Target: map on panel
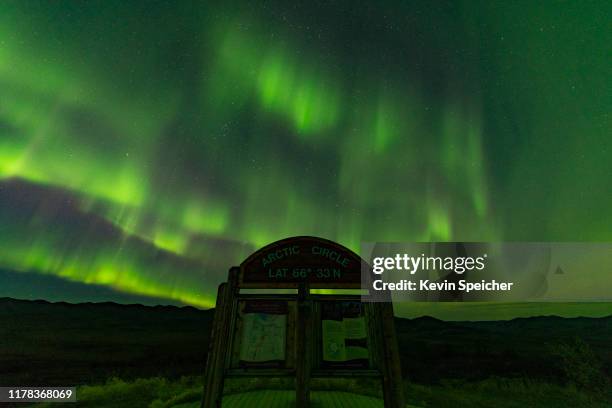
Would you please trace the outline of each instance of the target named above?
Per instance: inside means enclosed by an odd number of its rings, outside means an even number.
[[[284,360],[285,356],[287,314],[252,312],[252,313],[243,313],[242,318],[243,325],[242,330],[242,339],[240,353],[240,361],[257,363],[262,362]]]

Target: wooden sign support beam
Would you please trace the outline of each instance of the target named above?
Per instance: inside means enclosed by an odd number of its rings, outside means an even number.
[[[405,403],[403,393],[403,386],[401,378],[401,366],[394,322],[393,308],[391,303],[380,303],[379,306],[381,320],[383,328],[382,332],[383,342],[383,360],[385,364],[383,376],[383,394],[385,407],[390,408],[405,408]]]
[[[296,408],[310,408],[310,390],[309,386],[310,382],[311,366],[311,346],[310,341],[312,330],[312,307],[311,303],[307,298],[308,288],[307,284],[300,284],[298,291],[298,306],[296,348],[296,353],[298,357],[296,361]]]
[[[201,408],[219,408],[222,404],[223,387],[225,375],[225,366],[228,354],[227,341],[230,337],[232,311],[236,289],[237,267],[230,270],[228,282],[221,284],[218,289],[215,312],[210,340],[205,373],[204,378],[204,385],[203,396],[201,404]]]

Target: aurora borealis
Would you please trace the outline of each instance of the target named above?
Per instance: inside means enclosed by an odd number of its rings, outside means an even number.
[[[226,277],[227,270],[259,246],[292,235],[313,235],[333,239],[357,251],[360,241],[612,241],[612,127],[610,123],[612,33],[609,29],[611,3],[453,2],[337,3],[225,2],[195,6],[190,2],[55,1],[11,1],[0,4],[0,269],[15,274],[49,276],[86,285],[100,285],[116,291],[206,307],[214,305],[217,284]]]

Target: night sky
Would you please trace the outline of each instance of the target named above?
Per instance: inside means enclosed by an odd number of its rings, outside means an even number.
[[[60,1],[8,1],[0,2],[0,296],[72,301],[109,300],[213,306],[218,283],[226,278],[227,270],[262,245],[293,235],[314,235],[332,239],[358,251],[360,241],[612,241],[612,39],[610,2],[351,2],[217,2],[194,6],[192,2]]]

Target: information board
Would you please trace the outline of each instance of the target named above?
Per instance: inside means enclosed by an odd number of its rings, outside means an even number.
[[[371,268],[354,252],[334,242],[319,237],[299,236],[276,241],[256,251],[239,265],[229,269],[228,280],[219,286],[209,352],[204,378],[202,408],[218,408],[222,406],[224,383],[227,378],[295,378],[295,407],[310,408],[310,394],[311,380],[355,375],[380,381],[385,408],[405,408],[396,339],[392,303],[364,304],[360,295],[342,291],[361,288],[362,269],[371,274]],[[332,289],[328,291],[315,291],[311,289]]]
[[[243,303],[240,313],[241,321],[240,366],[282,366],[286,358],[287,306],[287,302],[269,301],[249,301]]]
[[[321,315],[322,367],[353,367],[368,368],[369,358],[366,322],[363,310],[363,306],[360,302],[346,301],[324,301],[321,306]]]

